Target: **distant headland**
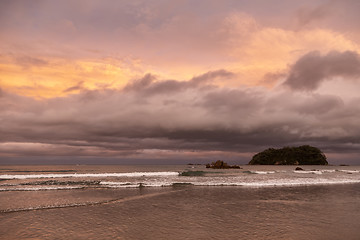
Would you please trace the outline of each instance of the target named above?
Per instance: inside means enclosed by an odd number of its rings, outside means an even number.
[[[279,149],[270,148],[263,151],[254,155],[252,159],[248,164],[251,165],[328,165],[325,154],[321,152],[318,148],[307,145],[296,147],[286,147]]]

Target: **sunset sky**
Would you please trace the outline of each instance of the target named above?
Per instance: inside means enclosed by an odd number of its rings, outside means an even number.
[[[97,163],[168,163],[209,162],[220,159],[233,163],[246,164],[255,153],[270,147],[297,146],[307,144],[318,147],[326,154],[330,164],[360,164],[360,0],[313,0],[293,1],[271,0],[133,0],[129,1],[83,0],[74,1],[2,0],[0,4],[0,164],[27,163]]]

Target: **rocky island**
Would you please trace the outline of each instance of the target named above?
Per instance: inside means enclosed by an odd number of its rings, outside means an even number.
[[[263,151],[254,155],[252,159],[248,164],[251,165],[328,165],[325,154],[321,152],[318,148],[307,145],[296,147],[286,147],[279,149],[270,148]]]
[[[240,166],[236,165],[232,165],[232,166],[227,164],[226,162],[219,160],[215,162],[213,162],[210,164],[206,164],[206,168],[221,169],[229,169],[231,168],[236,169],[240,169]]]

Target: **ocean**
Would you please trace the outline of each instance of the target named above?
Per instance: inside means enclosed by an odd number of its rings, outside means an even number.
[[[185,239],[277,239],[298,240],[302,239],[353,240],[360,240],[360,166],[301,166],[304,171],[295,171],[295,166],[257,166],[245,165],[240,169],[208,169],[201,165],[133,165],[129,166],[119,165],[50,165],[46,166],[0,166],[0,239]]]

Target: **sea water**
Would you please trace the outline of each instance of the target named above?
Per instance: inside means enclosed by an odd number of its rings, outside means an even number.
[[[296,171],[294,166],[242,166],[242,169],[206,169],[203,165],[159,166],[101,166],[91,165],[75,166],[0,166],[0,239],[360,239],[360,166],[301,166],[304,171]]]

